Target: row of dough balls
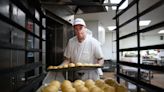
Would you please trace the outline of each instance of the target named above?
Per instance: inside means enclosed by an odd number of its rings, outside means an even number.
[[[77,64],[71,63],[67,64],[66,64],[62,66],[49,66],[48,69],[59,69],[72,67],[76,67],[85,66],[83,67],[87,66],[92,67],[97,67],[102,65],[98,64],[91,64],[83,63],[85,64],[79,63],[75,63]]]
[[[115,81],[110,79],[104,80],[106,81],[102,80],[98,80],[94,81],[90,79],[89,79],[85,81],[79,80],[77,80],[72,83],[68,80],[64,80],[62,83],[62,84],[58,81],[56,80],[52,81],[47,85],[49,86],[45,86],[42,90],[42,92],[58,92],[60,90],[63,92],[128,92],[126,87],[123,87],[125,86],[119,84]]]

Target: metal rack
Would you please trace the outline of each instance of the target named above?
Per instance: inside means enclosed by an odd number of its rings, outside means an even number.
[[[164,66],[159,66],[151,65],[141,64],[140,56],[140,52],[141,50],[154,49],[164,49],[164,44],[153,45],[147,46],[141,46],[140,43],[140,34],[143,33],[151,31],[155,29],[160,28],[164,26],[164,21],[162,21],[160,22],[143,29],[140,29],[139,23],[140,17],[141,17],[146,14],[147,14],[152,11],[156,9],[164,4],[164,1],[162,0],[160,0],[154,4],[150,6],[150,7],[139,13],[139,4],[140,0],[134,0],[130,3],[129,4],[126,8],[119,12],[119,8],[125,1],[126,0],[122,0],[117,6],[116,15],[113,19],[117,20],[116,21],[116,27],[117,25],[116,32],[116,42],[117,48],[116,46],[117,54],[117,81],[120,82],[120,78],[124,79],[124,80],[132,83],[136,85],[137,87],[137,92],[141,92],[141,87],[149,92],[163,92],[164,90],[163,88],[159,87],[156,86],[149,83],[147,83],[143,81],[141,81],[141,69],[144,69],[150,71],[150,70],[162,72],[163,74]],[[124,62],[120,60],[120,56],[119,53],[125,51],[137,51],[137,56],[138,62],[136,63]],[[126,38],[132,37],[133,36],[137,36],[137,46],[135,47],[130,48],[126,48],[120,49],[120,40],[122,40]],[[136,32],[132,32],[128,34],[124,35],[120,37],[120,28],[125,26],[135,20],[137,21],[136,26],[137,30]],[[120,65],[128,66],[132,67],[137,68],[137,78],[131,77],[127,75],[121,73],[120,69]],[[125,23],[120,24],[120,20],[119,18],[134,5],[136,5],[136,15],[133,17],[124,22]]]
[[[15,59],[14,55],[10,53],[8,57],[11,59],[1,59],[4,57],[0,57],[1,60],[4,60],[8,63],[5,65],[4,63],[4,66],[7,66],[6,68],[1,68],[0,71],[1,72],[0,76],[1,80],[3,80],[10,83],[10,84],[6,86],[8,87],[7,92],[29,92],[37,88],[37,87],[43,79],[45,75],[43,72],[42,68],[43,66],[42,61],[43,63],[42,57],[43,49],[42,45],[43,41],[47,41],[46,40],[42,38],[43,32],[42,34],[42,30],[47,29],[43,26],[42,21],[42,19],[44,16],[42,11],[39,6],[39,3],[36,3],[37,0],[35,2],[33,6],[39,13],[40,16],[39,21],[35,16],[35,14],[32,14],[27,7],[23,4],[21,0],[8,0],[4,1],[0,1],[8,4],[5,6],[9,6],[8,15],[10,16],[7,16],[0,12],[0,21],[5,24],[10,26],[10,28],[6,30],[12,31],[11,27],[13,27],[17,29],[22,32],[23,35],[29,35],[35,39],[38,39],[39,43],[40,44],[34,43],[37,45],[39,45],[39,48],[27,48],[26,44],[27,38],[23,38],[24,42],[21,44],[25,44],[24,46],[16,44],[17,43],[12,43],[12,37],[7,39],[9,39],[9,41],[8,42],[0,40],[0,49],[7,52],[12,53],[15,51],[16,51],[16,55],[19,59],[19,51],[20,51],[23,53],[31,52],[35,53],[39,53],[37,57],[39,57],[39,60],[31,63],[27,63],[26,58],[27,58],[26,54],[22,54],[26,56],[20,58],[24,59],[24,61],[20,61],[21,63],[22,64],[17,63],[14,65],[15,64],[13,59]],[[29,19],[33,20],[33,24],[35,24],[39,26],[39,35],[38,35],[34,32],[32,32],[25,27],[21,25],[16,21],[15,22],[12,18],[13,4],[25,14],[25,19]],[[33,78],[28,78],[26,75],[27,72],[31,70],[35,70],[37,68],[39,73],[33,76]],[[2,56],[2,54],[4,52],[0,52]],[[2,31],[4,31],[7,29],[3,30],[2,28]],[[2,66],[3,64],[3,63],[1,64]],[[21,79],[23,80],[18,80]],[[16,62],[18,62],[17,60]],[[10,35],[11,37],[11,34]],[[22,76],[24,77],[21,77]],[[6,78],[8,79],[5,79]],[[2,83],[3,85],[3,82]]]

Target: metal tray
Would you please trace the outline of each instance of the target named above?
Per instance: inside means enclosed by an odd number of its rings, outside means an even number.
[[[54,69],[47,69],[47,71],[71,71],[84,70],[94,70],[98,68],[103,68],[103,66],[78,66],[74,67],[70,67],[66,68]]]

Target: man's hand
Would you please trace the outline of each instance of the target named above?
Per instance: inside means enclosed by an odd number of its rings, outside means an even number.
[[[101,58],[97,60],[97,64],[100,64],[102,67],[104,63],[104,60],[105,59]]]
[[[60,66],[62,66],[66,64],[69,64],[70,63],[70,59],[69,59],[65,57],[64,56],[64,60],[61,65],[60,63]]]

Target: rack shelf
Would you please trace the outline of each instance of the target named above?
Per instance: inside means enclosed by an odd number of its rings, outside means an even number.
[[[11,0],[13,4],[14,4],[24,12],[25,12],[28,17],[30,18],[43,29],[44,29],[44,27],[35,17],[22,3],[18,0]]]
[[[125,51],[132,51],[141,50],[154,49],[160,49],[158,48],[163,49],[164,49],[164,44],[158,44],[158,45],[144,46],[139,48],[137,47],[131,48],[119,49],[120,52]]]
[[[44,41],[44,39],[33,33],[28,30],[20,25],[14,21],[5,16],[0,13],[0,18],[1,16],[0,20],[1,20],[19,29],[24,32],[29,34],[35,37]]]
[[[159,28],[164,26],[164,21],[163,21],[161,22],[160,22],[149,27],[139,30],[139,33],[144,33],[152,30],[155,29]],[[133,32],[131,33],[130,33],[121,37],[119,37],[119,40],[127,38],[132,36],[137,35],[137,32]]]
[[[27,51],[32,52],[41,52],[41,50],[40,49],[30,48],[25,48],[25,47],[14,44],[3,42],[0,41],[0,48],[6,49],[19,50]]]
[[[132,67],[144,69],[149,70],[155,71],[164,72],[164,66],[151,65],[141,64],[138,65],[137,63],[132,63],[124,61],[119,61],[118,63],[121,65],[129,66]]]
[[[39,75],[39,76],[32,79],[28,80],[28,83],[27,83],[20,88],[15,91],[16,92],[29,92],[32,90],[30,89],[35,89],[36,90],[40,84],[40,83],[44,78],[46,75],[44,74],[43,74]],[[37,85],[36,86],[36,84],[37,84]]]
[[[35,69],[35,68],[43,66],[40,62],[35,62],[37,63],[32,63],[24,65],[19,66],[12,68],[11,68],[0,70],[1,74],[0,72],[0,76],[9,75],[18,74],[16,73],[26,72],[30,70]]]
[[[130,77],[126,75],[120,73],[118,74],[117,75],[117,76],[129,81],[134,84],[143,88],[147,89],[148,91],[149,92],[163,92],[164,90],[164,89],[150,84],[136,79],[137,78]]]

